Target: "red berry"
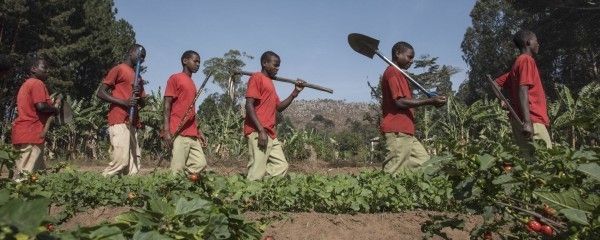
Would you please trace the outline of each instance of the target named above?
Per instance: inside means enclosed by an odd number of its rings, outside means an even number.
[[[508,162],[504,162],[502,167],[505,173],[508,173],[512,171],[512,164]]]
[[[492,234],[492,232],[486,232],[483,237],[484,239],[485,240],[491,240],[493,239]]]
[[[188,177],[189,180],[193,182],[197,182],[199,179],[199,178],[198,174],[190,174]]]
[[[47,230],[47,231],[52,232],[54,231],[54,225],[50,223],[49,223],[45,226]]]
[[[546,225],[542,225],[544,226],[541,226],[541,230],[540,232],[545,235],[548,236],[553,236],[553,230],[550,226]]]
[[[538,221],[534,220],[530,220],[527,224],[528,229],[529,229],[535,232],[540,232],[542,226]]]

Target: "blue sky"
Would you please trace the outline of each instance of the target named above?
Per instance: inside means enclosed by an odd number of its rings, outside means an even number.
[[[376,82],[379,75],[384,71],[386,64],[379,58],[370,59],[355,52],[347,45],[347,34],[355,32],[365,34],[380,40],[379,50],[389,57],[392,45],[398,41],[406,41],[414,45],[417,57],[424,54],[439,57],[438,63],[457,67],[462,70],[451,79],[455,90],[465,78],[467,66],[462,59],[460,47],[466,28],[471,24],[469,14],[476,1],[472,0],[447,1],[443,0],[391,0],[369,1],[360,0],[330,1],[306,0],[302,1],[246,0],[201,1],[183,0],[162,1],[158,0],[115,0],[118,16],[126,20],[134,27],[137,41],[147,48],[146,65],[148,69],[144,76],[150,82],[146,89],[155,90],[166,85],[166,81],[171,74],[181,71],[179,59],[184,50],[198,50],[203,61],[213,57],[220,57],[230,49],[237,49],[255,57],[255,59],[246,61],[245,71],[260,71],[259,56],[268,49],[280,54],[282,62],[278,76],[293,78],[301,77],[307,81],[334,89],[334,95],[306,88],[298,99],[330,98],[358,102],[371,101],[367,81]],[[292,91],[292,85],[276,82],[277,92],[281,97],[285,97]],[[213,84],[206,86],[209,93],[221,91]],[[204,77],[200,72],[194,78],[198,86]]]

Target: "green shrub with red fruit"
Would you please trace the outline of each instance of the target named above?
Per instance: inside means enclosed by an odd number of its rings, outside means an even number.
[[[576,150],[556,145],[553,149],[537,149],[535,159],[523,159],[515,149],[504,149],[488,154],[454,154],[444,159],[432,160],[426,168],[432,175],[445,176],[453,182],[454,188],[453,194],[465,211],[484,215],[484,223],[472,230],[471,237],[481,237],[490,232],[506,238],[514,238],[525,239],[535,237],[551,237],[561,239],[600,239],[600,148],[591,148]],[[440,221],[428,223],[432,226],[438,224],[440,228],[445,227]]]

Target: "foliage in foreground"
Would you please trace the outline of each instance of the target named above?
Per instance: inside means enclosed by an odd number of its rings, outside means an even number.
[[[79,228],[75,230],[54,232],[54,220],[48,216],[48,208],[51,202],[48,198],[41,196],[36,196],[30,199],[16,198],[5,188],[0,193],[0,211],[4,213],[0,218],[0,238],[5,239],[63,239],[209,239],[260,239],[261,232],[255,223],[248,222],[243,219],[238,208],[227,206],[207,200],[196,194],[189,193],[184,196],[171,195],[167,197],[151,197],[144,201],[143,207],[133,209],[116,217],[112,223],[105,222],[91,227]]]
[[[543,237],[541,231],[526,227],[532,221],[539,222],[542,227],[547,226],[546,236],[564,239],[600,239],[600,149],[594,148],[575,150],[556,146],[554,149],[538,149],[536,159],[527,159],[508,152],[497,152],[493,154],[467,154],[465,158],[455,157],[459,153],[462,157],[464,152],[456,153],[445,158],[438,158],[431,161],[426,169],[430,174],[447,177],[454,187],[453,196],[467,212],[484,215],[484,223],[471,231],[471,237],[475,239],[486,235],[497,234],[506,239],[526,239]],[[422,228],[428,235],[439,234],[442,227],[460,227],[461,217],[440,218],[436,221],[431,221]]]

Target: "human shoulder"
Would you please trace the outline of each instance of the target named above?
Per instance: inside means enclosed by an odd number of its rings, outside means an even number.
[[[39,79],[35,78],[29,78],[25,80],[24,85],[28,86],[29,87],[44,87],[45,89],[45,85],[43,81]]]
[[[169,80],[178,81],[182,79],[184,79],[188,76],[183,73],[184,72],[178,72],[180,73],[175,73],[170,76],[169,79]]]
[[[517,64],[522,65],[520,64],[531,63],[535,63],[535,59],[530,55],[528,54],[522,54],[518,56],[515,62]]]
[[[405,80],[404,76],[399,70],[392,66],[388,66],[384,72],[383,77],[384,80],[389,81],[393,79],[396,79],[401,81]]]
[[[263,80],[271,79],[263,73],[261,72],[256,72],[252,74],[251,77],[252,78]]]

